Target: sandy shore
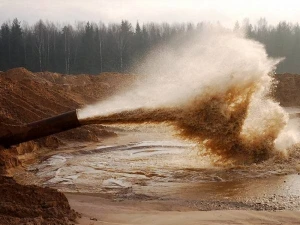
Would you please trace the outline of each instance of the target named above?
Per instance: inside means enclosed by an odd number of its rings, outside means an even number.
[[[165,224],[175,225],[210,224],[216,225],[233,224],[244,224],[242,225],[267,224],[273,225],[280,224],[300,224],[300,211],[261,211],[239,210],[200,211],[189,211],[185,208],[178,208],[174,204],[170,211],[170,205],[168,206],[155,202],[139,201],[128,201],[116,202],[99,196],[95,196],[79,194],[67,194],[66,195],[70,203],[71,207],[82,214],[82,218],[78,219],[78,223],[81,225],[120,224],[134,225],[143,224]]]

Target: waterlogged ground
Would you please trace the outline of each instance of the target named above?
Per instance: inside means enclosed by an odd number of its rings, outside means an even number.
[[[70,147],[61,148],[60,153],[47,157],[39,163],[28,167],[27,171],[16,174],[16,178],[19,182],[56,188],[63,192],[76,193],[83,193],[101,196],[116,201],[148,201],[163,203],[167,209],[171,209],[175,206],[193,210],[234,209],[277,210],[287,209],[300,210],[300,183],[298,151],[296,147],[287,158],[273,158],[261,164],[253,165],[217,167],[210,164],[209,158],[200,157],[195,144],[176,139],[171,133],[152,127],[144,127],[140,126],[130,130],[119,130],[119,137],[110,139],[95,146],[80,147],[75,150]]]

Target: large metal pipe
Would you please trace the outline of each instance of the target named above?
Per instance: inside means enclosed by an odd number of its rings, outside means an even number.
[[[42,120],[21,126],[8,126],[0,135],[0,145],[7,147],[31,140],[32,140],[50,135],[71,129],[81,126],[80,122],[79,122],[77,114],[77,109],[69,112]]]

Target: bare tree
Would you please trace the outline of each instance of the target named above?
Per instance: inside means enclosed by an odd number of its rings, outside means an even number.
[[[99,51],[100,67],[100,73],[104,72],[103,71],[103,38],[104,40],[103,36],[104,36],[106,32],[106,28],[104,24],[101,21],[98,26],[98,35],[99,47]]]
[[[119,55],[120,71],[123,72],[124,70],[124,56],[125,52],[128,47],[128,43],[133,33],[131,24],[127,21],[122,21],[121,24],[121,26],[118,26],[116,31],[117,41],[117,45],[119,53]]]
[[[64,44],[64,50],[65,68],[65,72],[66,74],[70,74],[70,68],[71,50],[71,41],[73,30],[72,26],[70,25],[63,27]]]
[[[45,35],[46,27],[43,21],[41,20],[39,20],[34,26],[34,27],[35,45],[38,53],[39,67],[40,71],[43,71],[43,67],[45,51]]]

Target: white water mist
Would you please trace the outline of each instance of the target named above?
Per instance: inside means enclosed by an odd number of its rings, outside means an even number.
[[[284,150],[299,140],[291,132],[287,125],[288,116],[278,103],[267,97],[274,79],[269,75],[274,69],[279,60],[272,59],[267,56],[264,46],[257,42],[245,38],[243,34],[230,31],[219,27],[215,28],[209,27],[185,39],[180,39],[167,46],[162,46],[149,54],[145,61],[139,63],[135,69],[135,73],[140,74],[139,82],[133,85],[130,90],[108,99],[95,105],[91,105],[79,111],[79,117],[84,118],[107,115],[123,111],[141,108],[174,107],[181,107],[194,98],[208,98],[215,95],[225,93],[235,87],[246,87],[253,84],[256,88],[249,104],[248,115],[245,120],[241,134],[243,138],[252,140],[265,138],[268,131],[272,137],[270,141],[275,141],[277,150]],[[230,114],[229,110],[225,108],[224,113]],[[280,142],[276,139],[280,132]]]

